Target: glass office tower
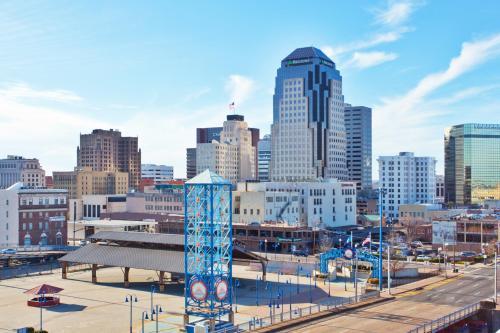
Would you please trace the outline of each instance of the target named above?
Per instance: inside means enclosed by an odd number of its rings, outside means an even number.
[[[488,199],[500,200],[500,124],[462,124],[446,129],[445,134],[445,201],[451,204],[462,205],[479,204]]]

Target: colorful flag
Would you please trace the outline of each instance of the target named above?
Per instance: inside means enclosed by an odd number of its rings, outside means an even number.
[[[369,243],[371,243],[371,237],[370,234],[367,238],[366,237],[362,243],[362,246],[364,246]]]

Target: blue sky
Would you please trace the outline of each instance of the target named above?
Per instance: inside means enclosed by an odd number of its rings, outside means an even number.
[[[330,56],[343,75],[343,92],[347,103],[373,107],[373,157],[405,151],[436,157],[440,174],[443,168],[443,132],[445,127],[462,122],[500,123],[500,5],[498,1],[382,1],[178,1],[0,1],[0,155],[17,154],[39,158],[47,171],[71,169],[75,164],[79,135],[97,127],[120,129],[124,135],[139,136],[144,162],[174,165],[177,178],[185,175],[185,148],[195,145],[195,127],[220,125],[228,111],[228,103],[235,101],[238,113],[244,114],[250,126],[261,128],[261,133],[269,133],[272,120],[272,96],[276,71],[282,59],[297,47],[317,46]]]

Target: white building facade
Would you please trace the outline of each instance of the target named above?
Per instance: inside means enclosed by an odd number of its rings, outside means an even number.
[[[254,223],[284,223],[290,225],[306,226],[315,228],[338,227],[356,224],[356,185],[352,182],[340,182],[336,180],[305,182],[290,182],[238,183],[237,190],[233,192],[233,211],[235,223],[249,224]]]
[[[216,173],[235,184],[239,181],[252,180],[256,179],[256,148],[252,146],[252,135],[242,115],[228,115],[220,135],[221,142],[214,140],[210,143],[198,143],[196,149],[196,168],[198,174],[208,169]]]
[[[265,182],[270,181],[270,175],[271,151],[271,135],[265,135],[258,143],[258,177],[259,181]]]
[[[382,208],[388,218],[399,218],[399,205],[404,204],[431,204],[436,202],[436,176],[435,172],[436,166],[436,159],[432,157],[416,157],[412,152],[402,152],[395,156],[381,156],[378,158],[379,168],[379,183],[381,187],[386,189],[387,193],[382,200]]]
[[[162,165],[152,164],[141,164],[141,179],[152,179],[154,183],[157,183],[165,181],[172,180],[174,176],[174,170],[173,166]]]

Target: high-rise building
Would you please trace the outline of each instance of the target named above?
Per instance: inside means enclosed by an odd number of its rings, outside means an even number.
[[[221,143],[221,133],[224,127],[208,127],[204,128],[197,128],[196,133],[196,144],[205,143],[210,143],[214,140]],[[188,179],[193,178],[196,174],[196,148],[187,148],[186,153],[186,176]],[[257,147],[260,137],[260,130],[256,128],[249,128],[251,135],[252,146],[256,148],[256,155],[257,153]],[[256,169],[258,169],[257,161],[258,161],[257,154],[254,159]]]
[[[313,47],[298,48],[283,59],[277,73],[273,103],[272,148],[271,178],[275,181],[299,181],[314,180],[318,178],[336,178],[342,180],[347,180],[346,157],[346,138],[344,122],[344,99],[342,93],[342,78],[333,61],[326,56],[322,51]]]
[[[128,193],[129,179],[128,180],[129,174],[126,172],[120,172],[116,171],[112,172],[102,171],[94,171],[89,167],[82,168],[77,168],[73,171],[53,171],[53,180],[54,188],[59,189],[66,189],[70,199],[80,199],[84,195],[101,195],[124,194]]]
[[[500,200],[500,124],[485,124],[469,123],[453,126],[446,129],[444,138],[445,148],[445,201],[450,204],[461,205],[479,204],[488,199]]]
[[[45,187],[45,172],[41,167],[38,159],[28,159],[21,156],[8,155],[6,159],[0,159],[0,189],[7,188],[16,183],[21,181],[25,186],[32,187]]]
[[[243,180],[251,180],[256,179],[256,149],[252,144],[252,133],[249,129],[242,115],[228,115],[227,119],[224,123],[223,130],[220,135],[220,142],[214,140],[210,143],[198,143],[196,149],[196,163],[197,173],[202,173],[206,168],[218,174],[234,183]]]
[[[189,179],[193,178],[197,175],[196,171],[196,148],[187,148],[186,151],[186,178]]]
[[[94,171],[115,172],[128,172],[129,187],[135,189],[139,188],[141,173],[141,151],[138,146],[138,137],[122,137],[121,132],[112,129],[110,130],[94,129],[91,134],[80,134],[80,145],[77,149],[77,164],[78,168],[89,167]]]
[[[382,200],[382,208],[388,218],[399,218],[399,205],[404,204],[429,203],[430,204],[435,202],[436,184],[435,166],[437,161],[432,157],[416,157],[412,152],[402,152],[395,156],[381,156],[378,158],[379,168],[379,178],[380,186],[386,189],[387,193]]]
[[[174,171],[173,166],[162,165],[150,164],[141,164],[141,177],[144,181],[144,179],[151,179],[154,183],[158,183],[164,181],[172,180],[174,175]]]
[[[270,174],[271,152],[271,135],[265,135],[262,140],[258,141],[258,180],[262,182],[270,181]]]
[[[371,189],[372,185],[372,109],[364,106],[353,106],[347,105],[344,109],[344,117],[347,140],[347,149],[346,156],[347,160],[348,180],[356,182],[358,190],[364,190]]]
[[[66,217],[68,210],[68,198],[67,191],[62,189],[49,189],[26,187],[23,183],[19,182],[6,189],[0,190],[0,247],[9,247],[19,245],[66,245],[67,239],[67,222]]]

